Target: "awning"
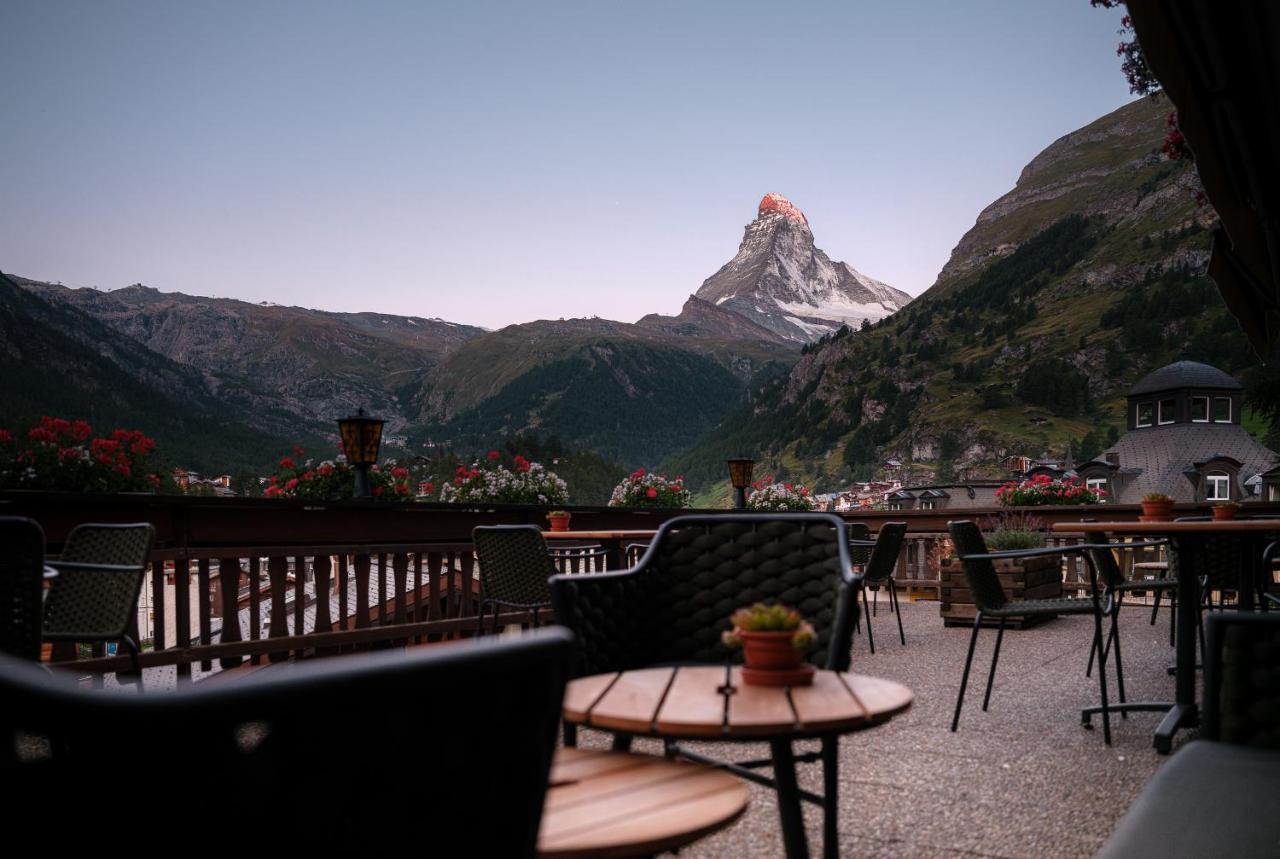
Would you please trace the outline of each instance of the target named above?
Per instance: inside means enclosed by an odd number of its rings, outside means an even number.
[[[1280,363],[1280,3],[1241,0],[1128,0],[1127,6],[1146,61],[1178,112],[1180,129],[1193,153],[1206,195],[1222,221],[1214,233],[1209,272],[1258,355],[1269,364]]]

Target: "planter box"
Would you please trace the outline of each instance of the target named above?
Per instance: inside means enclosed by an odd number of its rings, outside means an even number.
[[[1039,557],[1021,560],[1001,559],[992,561],[1008,600],[1059,598],[1063,595],[1061,557]],[[940,614],[946,626],[971,626],[977,611],[962,564],[957,559],[944,559],[940,566],[941,585],[940,590],[941,607]],[[1051,618],[1053,616],[1039,616],[1024,618],[1015,616],[1006,620],[1006,628],[1024,629]],[[998,626],[998,619],[984,617],[983,626]]]

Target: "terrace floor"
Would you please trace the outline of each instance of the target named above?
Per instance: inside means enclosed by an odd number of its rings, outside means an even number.
[[[865,635],[855,635],[853,670],[903,682],[916,693],[914,707],[886,725],[841,739],[840,828],[842,855],[876,857],[1091,857],[1164,759],[1150,745],[1159,714],[1139,714],[1113,721],[1113,746],[1104,746],[1100,724],[1092,732],[1079,726],[1079,708],[1097,703],[1098,679],[1083,675],[1093,623],[1090,617],[1060,618],[1027,631],[1006,630],[990,711],[981,712],[981,695],[995,637],[994,629],[980,634],[969,691],[958,734],[948,730],[970,632],[968,628],[944,628],[936,602],[901,601],[908,646],[899,645],[893,618],[883,602],[875,622],[877,654],[868,654]],[[1163,605],[1155,626],[1147,625],[1151,609],[1136,604],[1123,609],[1120,623],[1129,700],[1172,700],[1174,679],[1165,673],[1174,656],[1168,641],[1167,605]],[[773,792],[753,785],[751,807],[734,826],[681,851],[681,857],[776,857],[784,853]],[[700,750],[723,757],[767,757],[767,745],[702,744]],[[821,810],[804,803],[811,851],[817,856],[821,845]],[[820,764],[801,765],[800,786],[821,792]],[[582,747],[607,746],[606,735],[583,729],[579,739]],[[659,744],[637,739],[634,750],[661,753]]]

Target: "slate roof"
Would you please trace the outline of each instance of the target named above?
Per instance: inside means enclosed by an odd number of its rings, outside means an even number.
[[[1158,492],[1166,494],[1178,501],[1196,501],[1192,484],[1182,472],[1192,464],[1225,457],[1240,461],[1239,479],[1241,483],[1275,466],[1280,457],[1255,439],[1242,426],[1222,424],[1177,424],[1133,431],[1122,436],[1116,444],[1090,463],[1106,464],[1106,453],[1117,453],[1120,472],[1134,475],[1115,500],[1119,503],[1138,503],[1145,494]]]
[[[1190,361],[1179,361],[1160,368],[1150,373],[1137,382],[1129,392],[1129,396],[1138,396],[1171,390],[1189,388],[1204,388],[1242,390],[1243,386],[1233,377],[1221,370],[1206,364]]]

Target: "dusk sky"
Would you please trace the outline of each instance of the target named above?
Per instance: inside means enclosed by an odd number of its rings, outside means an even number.
[[[868,275],[917,295],[928,287],[980,210],[1012,187],[1023,164],[1055,139],[1132,100],[1115,56],[1121,10],[1092,9],[1088,0],[893,3],[609,2],[82,2],[6,0],[0,5],[0,189],[0,271],[109,290],[139,281],[162,290],[325,308],[432,316],[491,327],[539,318],[598,315],[630,322],[649,312],[676,313],[686,297],[733,255],[763,193],[779,191],[806,213],[820,247]]]

